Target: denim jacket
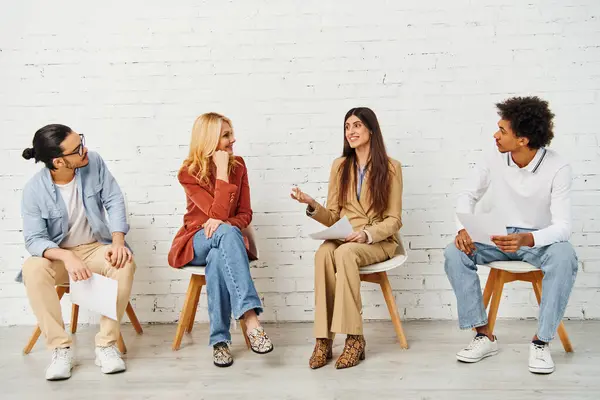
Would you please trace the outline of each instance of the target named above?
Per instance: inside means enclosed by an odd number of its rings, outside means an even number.
[[[23,232],[27,251],[33,256],[42,257],[46,249],[57,248],[68,232],[69,217],[66,205],[53,181],[48,168],[43,168],[29,180],[23,191],[22,205],[21,210],[23,222]],[[78,194],[83,201],[84,209],[94,237],[99,242],[105,244],[112,244],[112,232],[119,232],[127,233],[129,229],[124,198],[119,186],[98,153],[88,152],[89,164],[85,167],[76,169],[75,176]],[[22,281],[20,273],[16,281]]]

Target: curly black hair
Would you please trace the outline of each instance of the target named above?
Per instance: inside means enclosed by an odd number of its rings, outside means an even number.
[[[553,119],[555,115],[549,109],[548,102],[543,100],[536,96],[530,96],[528,97],[513,97],[495,105],[498,109],[498,114],[501,118],[510,122],[512,129],[517,137],[525,137],[529,139],[528,147],[532,149],[537,149],[549,145],[554,136],[553,129]]]

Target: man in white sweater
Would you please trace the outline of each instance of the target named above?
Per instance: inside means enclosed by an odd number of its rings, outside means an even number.
[[[496,105],[500,119],[495,137],[497,149],[487,155],[475,167],[472,175],[457,200],[457,213],[473,213],[476,204],[489,189],[493,212],[505,219],[508,235],[491,237],[496,246],[473,242],[464,228],[459,224],[455,241],[445,249],[445,270],[456,295],[460,329],[476,328],[477,334],[468,346],[457,353],[457,360],[472,363],[498,353],[497,339],[489,329],[476,266],[496,261],[525,261],[541,269],[544,274],[538,328],[530,345],[529,370],[534,373],[550,374],[555,370],[548,344],[554,337],[565,310],[576,277],[578,265],[575,251],[568,241],[571,231],[571,169],[568,163],[547,147],[553,137],[553,113],[549,110],[547,102],[535,97],[514,97]]]

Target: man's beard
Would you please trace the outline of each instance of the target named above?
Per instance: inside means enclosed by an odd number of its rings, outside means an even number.
[[[68,160],[65,160],[65,167],[72,170],[75,170],[84,166],[82,162],[77,163],[77,164],[69,162]]]

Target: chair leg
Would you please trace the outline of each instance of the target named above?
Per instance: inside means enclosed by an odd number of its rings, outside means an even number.
[[[79,307],[77,304],[72,304],[71,324],[71,334],[75,334],[77,330],[78,319]]]
[[[193,307],[193,302],[201,286],[199,285],[201,277],[197,275],[192,275],[189,283],[183,308],[180,317],[175,337],[172,346],[173,351],[179,350],[181,343],[182,339],[186,329],[188,327]]]
[[[137,334],[142,334],[143,330],[141,325],[130,302],[128,302],[128,304],[126,308],[126,312]]]
[[[494,284],[496,280],[497,270],[492,267],[489,273],[483,293],[483,301],[484,309],[487,310],[491,298],[493,293]],[[477,331],[477,328],[473,327],[471,331]]]
[[[124,341],[122,334],[120,332],[119,338],[117,342],[117,345],[119,350],[122,354],[126,354],[127,353],[127,349],[125,344]]]
[[[401,348],[408,349],[408,345],[402,326],[397,307],[395,301],[390,283],[386,272],[380,272],[380,284],[383,294],[385,300],[387,305],[394,328],[400,344]]]
[[[242,332],[243,335],[248,349],[252,348],[251,347],[250,341],[247,335],[247,327],[244,320],[242,319],[239,320]]]
[[[36,326],[36,327],[30,339],[27,344],[23,350],[24,355],[25,354],[29,354],[35,345],[41,334],[41,330],[39,326]]]
[[[490,308],[488,316],[488,323],[489,331],[493,334],[496,319],[502,294],[504,283],[504,272],[499,270],[498,270],[494,279],[495,279],[493,291]]]
[[[566,352],[573,352],[573,348],[570,340],[567,333],[563,322],[561,321],[558,328],[558,333],[561,341]],[[533,288],[535,293],[538,304],[539,305],[541,304],[542,288],[542,283],[541,278],[532,283]]]
[[[491,299],[495,282],[497,277],[497,270],[493,268],[492,268],[488,276],[485,288],[483,292],[483,299],[484,309],[487,309]]]
[[[193,329],[196,314],[199,301],[202,287],[204,282],[200,282],[200,286],[195,297],[192,301],[193,301],[193,307],[189,322],[187,326],[186,333],[191,333]]]
[[[29,354],[35,345],[41,334],[41,330],[39,326],[40,325],[37,325],[31,337],[27,344],[24,348],[23,351],[24,354]],[[56,286],[56,290],[59,301],[61,300],[64,295],[68,290],[68,288],[60,286]]]
[[[567,353],[573,352],[573,348],[570,340],[566,331],[566,329],[563,322],[561,321],[558,328],[558,333],[561,341],[563,345],[564,349]]]

